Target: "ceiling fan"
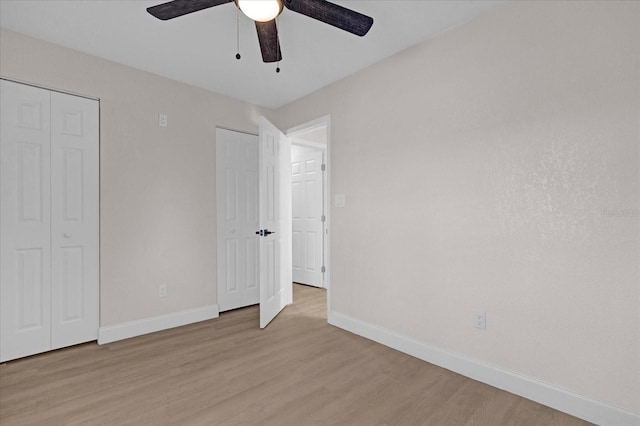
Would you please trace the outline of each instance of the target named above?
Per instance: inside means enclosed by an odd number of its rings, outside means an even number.
[[[167,20],[209,8],[233,2],[246,16],[255,21],[263,62],[279,62],[282,58],[277,27],[275,19],[283,10],[283,5],[288,9],[362,37],[367,33],[373,24],[373,18],[325,0],[175,0],[147,8],[148,13],[161,20]],[[239,59],[239,54],[235,57]]]

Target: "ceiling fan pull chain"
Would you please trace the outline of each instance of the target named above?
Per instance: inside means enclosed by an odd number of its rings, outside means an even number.
[[[279,41],[280,37],[278,35],[277,40],[277,56],[281,58],[280,43]],[[279,23],[279,17],[277,17],[275,18],[276,28],[277,32],[279,33],[280,28]],[[279,60],[275,63],[277,64],[276,69],[276,73],[280,73]]]
[[[239,47],[239,22],[240,18],[239,13],[240,13],[239,8],[236,8],[236,26],[237,46],[237,53],[235,56],[237,60],[241,60],[241,56],[239,52],[240,48]]]

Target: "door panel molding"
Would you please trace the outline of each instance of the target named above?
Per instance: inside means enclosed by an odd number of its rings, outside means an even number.
[[[257,283],[258,260],[257,239],[255,232],[258,228],[258,136],[217,127],[216,132],[216,201],[217,217],[216,221],[217,247],[217,295],[218,305],[221,312],[259,303],[259,289]]]
[[[324,181],[322,167],[324,154],[323,150],[318,150],[305,144],[299,144],[297,139],[292,139],[292,213],[293,243],[292,248],[293,254],[292,271],[292,278],[294,282],[319,287],[323,286],[322,274],[323,258],[323,228],[322,217],[324,213],[323,198],[322,200]]]
[[[276,127],[265,118],[261,116],[259,129],[259,223],[260,235],[259,239],[260,291],[260,328],[265,328],[286,305],[292,303],[291,230],[292,232],[291,213],[291,144],[289,139]]]
[[[0,201],[0,362],[97,339],[99,315],[99,105],[97,101],[1,79],[2,95],[1,115],[0,180],[2,197]]]
[[[51,256],[50,183],[50,93],[44,90],[1,80],[0,131],[0,192],[2,196],[0,202],[0,362],[50,350],[51,332],[51,277],[50,260]]]
[[[52,329],[51,344],[54,349],[97,339],[99,324],[99,125],[99,107],[96,101],[55,92],[51,96],[51,158],[52,282]]]

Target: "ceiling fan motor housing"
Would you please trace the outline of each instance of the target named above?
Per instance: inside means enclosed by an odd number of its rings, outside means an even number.
[[[263,0],[233,0],[236,6],[249,18],[257,22],[267,22],[274,19],[282,13],[283,9],[283,4],[282,0],[271,0],[267,1]]]

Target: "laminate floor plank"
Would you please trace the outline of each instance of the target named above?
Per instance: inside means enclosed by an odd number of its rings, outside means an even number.
[[[481,426],[524,425],[583,426],[588,423],[552,409],[443,369],[327,324],[326,317],[326,295],[325,290],[294,284],[294,304],[287,307],[265,330],[259,330],[259,307],[254,306],[223,313],[219,318],[104,345],[89,343],[0,364],[0,422],[1,426],[24,425],[154,425],[272,425],[276,426],[353,425],[477,425]]]

